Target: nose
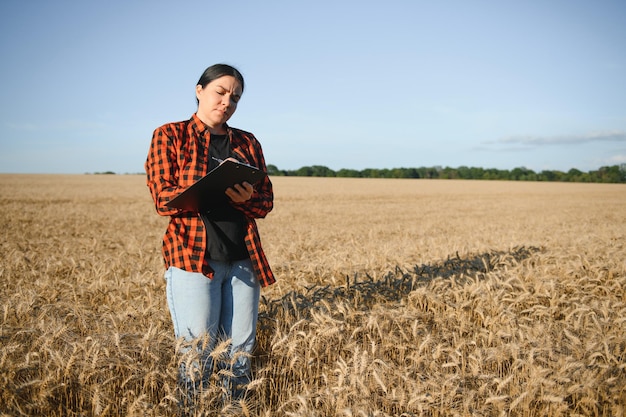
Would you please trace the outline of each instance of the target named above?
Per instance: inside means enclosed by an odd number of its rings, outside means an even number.
[[[224,106],[231,108],[231,107],[235,107],[237,104],[236,96],[232,94],[226,94],[222,95],[222,99],[221,101]]]

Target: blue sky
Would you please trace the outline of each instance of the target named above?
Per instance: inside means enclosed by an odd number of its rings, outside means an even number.
[[[152,130],[164,123],[187,119],[196,109],[194,87],[205,67],[222,61],[238,67],[246,78],[246,90],[230,125],[253,132],[263,145],[267,163],[288,170],[310,165],[357,169],[434,166],[470,166],[505,169],[523,166],[538,171],[579,169],[586,171],[626,162],[626,4],[623,0],[483,1],[237,1],[86,1],[2,0],[0,10],[0,172],[31,173],[142,172]]]

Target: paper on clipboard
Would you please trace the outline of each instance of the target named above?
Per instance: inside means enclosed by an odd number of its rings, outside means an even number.
[[[211,199],[218,195],[222,195],[228,188],[241,183],[246,182],[254,184],[262,180],[267,174],[256,167],[231,160],[226,160],[218,166],[166,204],[169,208],[177,208],[189,211],[200,212],[208,207]]]

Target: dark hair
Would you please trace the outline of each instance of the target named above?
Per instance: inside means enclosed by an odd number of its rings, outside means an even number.
[[[216,64],[209,67],[204,71],[197,84],[202,86],[203,89],[206,85],[218,78],[225,76],[232,76],[241,84],[242,92],[243,94],[244,86],[244,79],[241,73],[235,68],[229,65],[225,64]]]

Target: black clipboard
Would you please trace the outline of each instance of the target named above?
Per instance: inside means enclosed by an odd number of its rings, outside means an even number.
[[[223,195],[226,189],[240,183],[247,182],[254,185],[263,179],[267,174],[258,168],[245,164],[231,160],[225,160],[202,178],[190,186],[173,199],[165,204],[171,208],[177,208],[189,211],[200,212],[207,208],[212,200],[218,195]]]

